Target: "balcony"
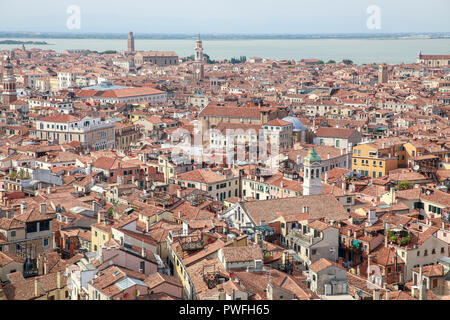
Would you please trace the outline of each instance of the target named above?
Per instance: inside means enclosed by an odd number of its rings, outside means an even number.
[[[314,239],[313,235],[305,234],[302,233],[298,230],[300,229],[292,229],[291,232],[292,235],[296,238],[304,242],[311,244],[313,244],[314,240]]]

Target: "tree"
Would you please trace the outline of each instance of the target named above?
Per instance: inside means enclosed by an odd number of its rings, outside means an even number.
[[[16,171],[12,171],[10,174],[10,178],[14,180],[17,179],[17,172]]]
[[[239,59],[234,57],[232,58],[231,59],[231,63],[234,64],[238,64],[246,62],[246,56],[241,56]]]
[[[353,61],[348,59],[344,59],[342,62],[347,65],[353,64]]]
[[[337,63],[333,60],[330,60],[326,63],[328,64],[332,64]]]
[[[20,168],[19,173],[19,178],[22,179],[24,178],[25,174],[25,172],[23,168]]]
[[[319,64],[324,64],[324,61],[320,60],[316,63]]]
[[[401,181],[396,187],[396,189],[401,190],[403,190],[412,189],[413,187],[412,183],[409,181]]]

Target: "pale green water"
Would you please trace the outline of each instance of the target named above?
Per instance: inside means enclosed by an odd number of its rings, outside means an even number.
[[[425,54],[450,54],[450,39],[321,39],[308,40],[300,39],[268,39],[246,40],[203,40],[204,51],[213,59],[220,59],[243,56],[251,57],[256,56],[273,59],[292,59],[299,60],[305,58],[315,58],[327,61],[331,59],[338,61],[348,58],[359,64],[370,63],[383,63],[394,64],[415,62],[419,49]],[[25,45],[28,49],[33,47],[54,50],[59,52],[69,49],[86,49],[99,51],[114,50],[121,51],[126,49],[127,43],[126,39],[13,39],[7,38],[11,40],[34,41],[45,41],[54,45]],[[189,56],[194,53],[195,40],[173,40],[135,39],[135,50],[151,50],[174,51],[181,57]],[[0,50],[17,48],[22,45],[0,45]]]

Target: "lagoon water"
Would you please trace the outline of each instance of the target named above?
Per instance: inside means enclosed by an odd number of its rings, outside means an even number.
[[[416,62],[417,54],[420,49],[425,54],[450,54],[450,39],[311,39],[258,39],[254,40],[244,39],[240,40],[229,39],[225,40],[203,40],[204,52],[214,59],[220,59],[244,56],[248,58],[254,56],[273,59],[292,59],[296,60],[314,58],[326,61],[330,60],[341,61],[345,59],[352,59],[356,64],[375,63],[382,63],[395,64]],[[50,49],[59,52],[69,49],[84,49],[100,51],[112,50],[121,51],[126,50],[127,43],[126,39],[35,39],[0,38],[0,40],[39,41],[45,41],[52,45],[26,45],[26,49],[35,48]],[[181,57],[185,57],[194,53],[195,39],[186,39],[177,40],[135,39],[135,50],[147,50],[174,51]],[[0,44],[0,50],[18,48],[22,45],[6,45]]]

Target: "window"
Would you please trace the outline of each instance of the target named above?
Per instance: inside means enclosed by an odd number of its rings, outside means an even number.
[[[441,247],[441,253],[444,253],[445,249],[444,247]]]
[[[311,255],[315,255],[316,253],[316,249],[312,249],[311,251]]]
[[[436,250],[433,248],[432,250],[432,254],[436,254]]]
[[[43,242],[43,244],[45,247],[49,245],[49,240],[48,239],[44,239]]]
[[[27,231],[26,229],[27,233],[29,233],[37,232],[37,223],[35,222],[31,222],[33,223],[27,223],[26,225]]]
[[[40,231],[46,231],[50,229],[50,221],[48,220],[44,221],[42,221],[39,223],[40,229]]]
[[[438,279],[433,279],[432,286],[432,288],[436,288],[438,285]]]
[[[424,256],[427,256],[428,254],[427,249],[425,249],[424,252]]]
[[[15,237],[16,235],[16,231],[11,231],[11,237]]]

